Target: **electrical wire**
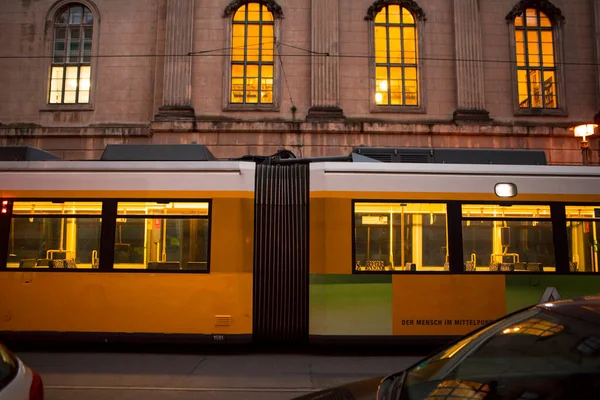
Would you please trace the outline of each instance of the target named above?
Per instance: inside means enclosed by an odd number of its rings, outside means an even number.
[[[195,51],[182,54],[115,54],[93,55],[88,57],[101,59],[104,58],[137,58],[180,57],[204,57],[208,56],[215,57],[229,57],[234,55],[231,51],[242,47],[229,47],[223,48]],[[296,57],[317,56],[330,57],[344,59],[375,59],[376,55],[356,54],[336,54],[317,52],[281,42],[275,44],[303,51],[303,54],[283,54],[279,51],[279,57]],[[438,57],[426,56],[417,58],[421,61],[433,61],[457,63],[462,62],[470,62],[502,64],[516,64],[517,60],[485,59],[444,57]],[[599,67],[600,63],[596,62],[555,61],[554,65],[593,67]],[[0,56],[0,60],[10,60],[19,59],[23,60],[38,59],[52,59],[53,55],[43,56],[8,55],[10,56]],[[274,42],[267,42],[263,44],[270,44]]]

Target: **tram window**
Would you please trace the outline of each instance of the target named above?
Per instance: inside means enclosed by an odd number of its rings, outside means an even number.
[[[446,204],[406,203],[395,202],[387,203],[355,202],[354,206],[355,242],[355,271],[441,271],[448,270]]]
[[[208,202],[192,203],[174,202],[166,203],[144,202],[119,202],[115,240],[115,269],[180,270],[192,270],[200,272],[209,272],[208,263],[209,235],[208,224],[209,206]]]
[[[14,203],[9,236],[9,252],[7,268],[76,268],[81,269],[98,267],[98,255],[100,247],[101,215],[102,202],[18,202]]]
[[[527,205],[513,205],[509,206],[491,205],[462,205],[462,212],[463,219],[462,226],[464,265],[466,271],[538,272],[555,272],[555,265],[552,225],[549,206]]]
[[[581,272],[596,273],[600,272],[598,246],[600,238],[600,205],[594,206],[566,206],[568,243],[570,260],[570,270],[573,272]]]

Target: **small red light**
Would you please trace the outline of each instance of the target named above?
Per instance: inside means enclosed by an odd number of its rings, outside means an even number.
[[[44,395],[43,382],[39,374],[36,372],[32,370],[32,373],[33,377],[30,389],[30,400],[44,400]]]
[[[3,214],[7,213],[7,209],[6,208],[2,208],[2,212]]]
[[[4,206],[8,205],[8,201],[4,200],[2,204],[4,205],[2,206]]]

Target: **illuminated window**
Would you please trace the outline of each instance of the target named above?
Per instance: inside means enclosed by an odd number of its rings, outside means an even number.
[[[9,247],[8,268],[39,268],[43,269],[54,268],[97,268],[99,260],[102,202],[56,202],[42,201],[22,202],[18,201],[14,203],[9,238]]]
[[[274,101],[274,48],[275,44],[274,23],[274,15],[264,4],[257,2],[250,2],[241,6],[233,13],[231,39],[231,71],[230,104],[272,105]]]
[[[600,239],[600,205],[594,206],[566,206],[568,244],[570,260],[570,269],[574,272],[600,272],[598,244]]]
[[[564,115],[564,93],[561,89],[564,85],[563,57],[561,50],[562,24],[564,20],[561,10],[553,5],[549,1],[537,2],[529,0],[521,0],[509,13],[506,18],[509,24],[512,38],[513,70],[515,86],[515,113],[531,115],[547,114],[552,115]]]
[[[538,272],[549,271],[555,271],[553,236],[550,207],[545,205],[520,205],[504,206],[491,204],[483,205],[470,204],[462,206],[462,225],[464,266],[466,271]]]
[[[405,203],[379,203],[357,202],[354,204],[355,246],[354,261],[356,271],[442,271],[448,269],[446,204]]]
[[[52,59],[48,100],[48,104],[86,104],[90,103],[92,51],[94,16],[89,8],[79,3],[70,3],[59,10],[53,22],[53,32]]]
[[[524,15],[516,17],[515,24],[516,57],[517,61],[519,108],[548,108],[553,109],[557,108],[557,91],[553,29],[550,19],[543,13],[536,9],[527,8]]]
[[[419,97],[418,42],[417,23],[414,15],[405,7],[399,4],[391,4],[384,7],[375,15],[374,22],[375,79],[375,106],[418,106],[420,102]]]
[[[115,269],[138,269],[179,271],[180,270],[193,270],[199,272],[208,272],[209,230],[209,202],[194,203],[172,202],[163,203],[149,202],[118,202],[117,221],[115,237]]]

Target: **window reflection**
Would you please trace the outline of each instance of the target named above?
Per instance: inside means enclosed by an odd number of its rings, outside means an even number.
[[[355,203],[354,209],[355,235],[355,271],[440,271],[448,269],[446,208],[446,204],[394,203],[362,203]]]
[[[404,7],[390,4],[382,9],[376,16],[374,29],[375,43],[375,71],[376,79],[375,86],[376,90],[375,97],[377,105],[417,106],[419,102],[418,94],[417,51],[417,29],[413,15]]]
[[[240,7],[234,14],[232,28],[231,103],[248,104],[273,104],[274,55],[274,33],[273,16],[266,6],[258,3],[249,3]]]
[[[208,272],[208,252],[209,232],[208,219],[209,203],[187,203],[119,202],[118,207],[118,213],[115,237],[115,268],[128,269],[173,270],[191,270]]]
[[[507,328],[502,331],[503,334],[515,334],[530,335],[544,337],[553,335],[561,332],[564,328],[564,326],[553,322],[537,318],[533,318],[524,322]]]
[[[13,217],[10,225],[8,268],[97,268],[99,262],[98,255],[100,244],[101,218],[102,202],[72,202],[56,203],[39,201],[41,202],[15,202],[13,208]]]
[[[599,264],[598,245],[600,238],[600,206],[567,206],[566,209],[568,242],[570,262],[570,269],[574,272],[599,272]]]
[[[490,388],[488,384],[471,381],[450,380],[446,380],[439,383],[435,389],[424,399],[427,400],[456,400],[479,399],[484,399],[490,393]]]
[[[550,207],[539,205],[516,205],[510,206],[488,205],[463,205],[463,221],[462,225],[464,265],[466,271],[540,272],[549,271],[555,271],[554,249],[553,242],[552,223],[550,219]]]

